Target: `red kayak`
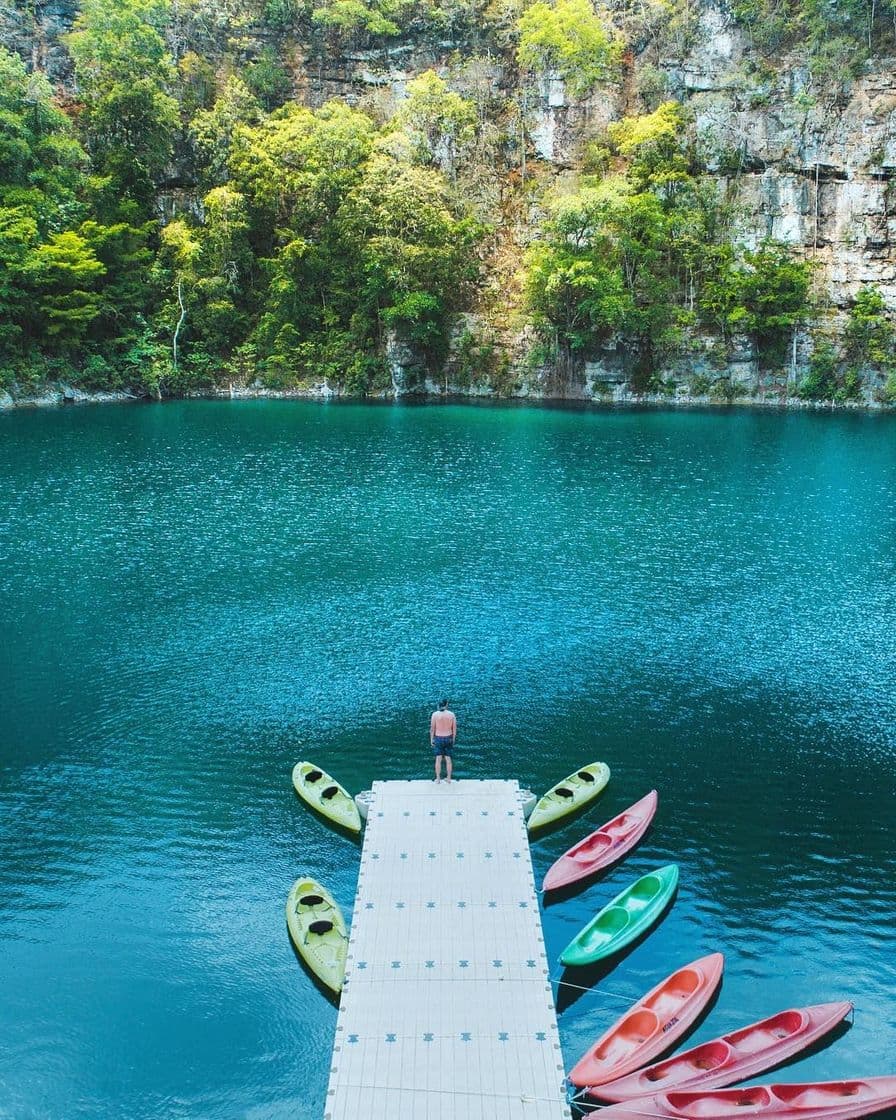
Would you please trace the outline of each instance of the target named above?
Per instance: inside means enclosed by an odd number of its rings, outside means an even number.
[[[626,1104],[614,1105],[600,1111],[600,1120],[644,1120],[645,1115],[662,1120],[730,1120],[734,1117],[757,1116],[769,1120],[851,1120],[896,1107],[896,1075],[855,1080],[772,1085],[701,1092],[670,1092]]]
[[[643,836],[656,812],[658,796],[655,790],[565,852],[549,869],[543,880],[543,891],[553,890],[566,886],[591,875],[615,862],[631,849]]]
[[[786,1011],[686,1051],[634,1073],[595,1087],[590,1095],[602,1100],[621,1101],[652,1095],[668,1089],[723,1087],[754,1076],[781,1063],[811,1045],[835,1027],[852,1009],[852,1002],[842,1001]]]
[[[725,960],[721,953],[715,953],[697,960],[671,974],[641,999],[590,1047],[568,1075],[568,1080],[577,1087],[592,1087],[620,1077],[644,1065],[670,1046],[688,1030],[712,996],[720,982]]]

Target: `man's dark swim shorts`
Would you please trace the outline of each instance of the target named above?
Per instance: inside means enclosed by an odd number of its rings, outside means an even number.
[[[434,736],[433,741],[433,749],[435,755],[448,755],[452,754],[453,740],[451,736]]]

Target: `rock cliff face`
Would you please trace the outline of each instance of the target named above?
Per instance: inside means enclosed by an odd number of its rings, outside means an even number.
[[[750,42],[721,4],[703,6],[692,45],[684,57],[661,57],[656,67],[665,77],[667,91],[690,109],[694,140],[709,171],[737,202],[737,239],[750,249],[767,237],[787,243],[815,264],[815,285],[825,325],[836,332],[854,295],[866,284],[878,287],[891,311],[896,304],[896,59],[873,58],[859,78],[828,92],[815,91],[803,58],[784,56],[772,67],[755,68]],[[788,365],[775,375],[762,374],[748,342],[737,344],[723,366],[715,358],[711,339],[704,340],[705,359],[701,359],[699,339],[685,366],[664,370],[670,399],[692,399],[692,381],[729,382],[731,396],[743,393],[772,402],[790,397],[805,369],[810,346],[806,332],[795,337]],[[593,96],[587,103],[568,104],[561,81],[544,83],[529,124],[539,155],[559,168],[574,166],[583,137],[633,109],[622,96]],[[597,361],[584,362],[564,387],[564,395],[621,401],[633,398],[620,357],[612,347]],[[863,402],[874,404],[883,378],[866,370]],[[524,378],[530,393],[556,381],[547,369]],[[632,62],[635,80],[640,63],[636,56]]]
[[[878,286],[890,310],[896,310],[896,59],[872,58],[858,78],[824,91],[814,85],[804,59],[795,54],[759,66],[746,34],[719,0],[705,0],[685,50],[674,56],[630,52],[622,86],[600,89],[584,100],[572,100],[559,77],[549,76],[521,91],[508,56],[490,53],[487,44],[458,40],[401,42],[388,48],[325,53],[293,33],[288,42],[255,25],[244,36],[247,57],[275,41],[281,58],[288,60],[297,99],[315,108],[335,96],[386,117],[402,99],[409,79],[432,67],[458,91],[495,104],[515,100],[524,115],[531,159],[540,164],[543,180],[575,175],[586,139],[602,133],[608,123],[642,107],[634,93],[647,66],[663,80],[665,96],[675,97],[688,108],[693,141],[718,187],[736,200],[739,241],[751,248],[768,236],[787,243],[815,262],[815,283],[825,325],[836,330],[856,292],[864,285]],[[518,297],[508,290],[504,306],[468,315],[465,325],[499,340],[511,357],[501,390],[519,395],[625,400],[633,398],[623,355],[611,341],[600,354],[561,370],[531,364],[531,340],[511,306]],[[807,331],[796,334],[786,368],[763,375],[746,341],[720,360],[711,339],[696,339],[688,359],[661,372],[667,387],[662,399],[686,399],[705,394],[707,384],[727,382],[727,397],[745,394],[768,401],[788,398],[805,369],[810,343]],[[78,0],[4,0],[0,5],[0,41],[50,77],[64,94],[76,93],[63,37],[74,19]],[[455,359],[449,359],[443,379],[428,378],[410,349],[392,337],[387,355],[394,393],[429,391],[489,392],[488,378],[471,384]],[[187,185],[159,193],[161,220],[199,205]],[[536,235],[541,215],[535,202],[517,221],[516,245]],[[865,403],[874,402],[881,380],[869,374],[863,389]],[[216,32],[223,44],[227,35],[226,17]]]

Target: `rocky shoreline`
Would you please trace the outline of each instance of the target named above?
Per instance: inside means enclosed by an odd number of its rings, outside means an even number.
[[[50,408],[117,403],[163,403],[169,400],[252,400],[259,399],[357,402],[454,403],[505,403],[610,408],[691,408],[700,409],[757,408],[790,411],[896,413],[896,405],[878,401],[818,401],[774,394],[736,396],[730,399],[717,399],[708,394],[697,395],[679,391],[673,394],[653,393],[616,392],[611,395],[562,395],[534,392],[528,389],[504,396],[484,389],[440,391],[431,386],[422,391],[396,393],[386,392],[365,397],[336,390],[324,383],[308,387],[279,390],[256,386],[231,386],[227,388],[193,392],[181,397],[165,397],[161,400],[149,394],[126,390],[107,390],[87,391],[61,383],[45,386],[40,392],[12,393],[0,390],[0,413],[22,409]]]

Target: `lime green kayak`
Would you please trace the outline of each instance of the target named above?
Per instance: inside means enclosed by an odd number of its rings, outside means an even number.
[[[286,905],[286,919],[291,938],[298,952],[307,965],[324,984],[337,993],[341,991],[345,974],[348,939],[347,927],[338,905],[330,894],[321,884],[310,878],[299,878],[292,887]]]
[[[314,809],[338,825],[353,832],[360,832],[362,827],[361,817],[355,802],[345,789],[328,774],[310,762],[304,761],[296,764],[292,773],[293,784],[298,795]]]
[[[674,893],[679,877],[678,866],[673,864],[646,874],[619,894],[586,925],[564,950],[560,957],[561,963],[568,966],[589,965],[618,951],[633,941],[659,918]]]
[[[595,799],[606,786],[610,777],[609,767],[605,763],[597,762],[583,767],[552,787],[538,802],[528,818],[527,826],[530,832],[554,822],[566,815],[576,811]]]

